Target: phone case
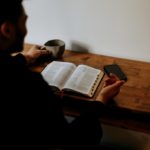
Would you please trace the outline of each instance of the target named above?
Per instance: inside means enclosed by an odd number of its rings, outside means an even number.
[[[106,73],[109,77],[110,73],[116,74],[119,78],[120,80],[124,80],[127,81],[127,78],[125,74],[122,70],[119,65],[115,64],[110,64],[112,65],[105,65],[104,68],[105,73]]]

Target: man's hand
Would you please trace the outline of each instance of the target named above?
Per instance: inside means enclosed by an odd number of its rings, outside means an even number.
[[[101,91],[100,90],[99,98],[101,102],[105,104],[119,93],[121,86],[126,82],[122,80],[118,80],[120,79],[116,76],[117,75],[111,74],[109,78],[105,80],[104,84]]]
[[[21,53],[25,56],[27,63],[28,64],[32,64],[33,63],[40,57],[48,56],[51,57],[51,55],[50,51],[49,51],[45,49],[40,46],[36,45],[32,46],[28,51],[24,51]]]

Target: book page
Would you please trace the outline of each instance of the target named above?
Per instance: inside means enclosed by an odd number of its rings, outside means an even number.
[[[54,61],[52,62],[46,66],[44,70],[43,70],[41,74],[42,74],[43,78],[47,81],[50,86],[54,86],[59,88],[61,90],[63,87],[65,83],[68,79],[74,70],[75,70],[76,66],[72,63],[66,62]]]
[[[79,65],[73,73],[69,79],[64,86],[65,89],[70,89],[77,92],[87,95],[91,96],[95,93],[91,93],[91,89],[93,88],[94,84],[96,84],[95,82],[97,79],[101,71],[100,70],[89,66],[83,65]]]

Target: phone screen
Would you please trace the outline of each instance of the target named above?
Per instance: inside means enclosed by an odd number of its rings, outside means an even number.
[[[115,64],[110,64],[112,65],[105,65],[104,68],[105,73],[106,73],[109,77],[110,73],[116,74],[119,78],[120,80],[124,80],[127,81],[127,78],[125,74],[122,70],[119,65]]]

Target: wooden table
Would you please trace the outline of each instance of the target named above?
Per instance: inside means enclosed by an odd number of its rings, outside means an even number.
[[[109,104],[107,109],[103,116],[100,119],[102,123],[129,129],[138,131],[150,134],[150,63],[146,62],[132,60],[100,55],[87,53],[83,53],[75,52],[68,50],[66,50],[62,58],[58,60],[72,62],[76,64],[76,65],[80,64],[84,64],[103,70],[103,66],[108,64],[117,63],[123,70],[127,76],[128,80],[121,89],[119,95]],[[71,94],[72,95],[64,95],[62,99],[64,103],[64,111],[66,115],[74,116],[78,116],[82,110],[82,107],[87,107],[85,106],[89,101],[93,101],[99,98],[99,92],[106,76],[105,76],[102,81],[95,94],[93,98],[88,98],[83,96]],[[45,61],[47,62],[38,63],[31,68],[36,71],[41,72],[43,69],[50,61]],[[31,44],[25,44],[25,50],[28,50],[31,46]]]

